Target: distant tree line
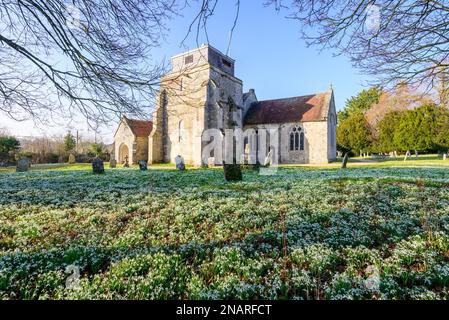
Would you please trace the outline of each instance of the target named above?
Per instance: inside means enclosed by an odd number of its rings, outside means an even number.
[[[14,165],[16,161],[22,157],[27,157],[31,159],[32,163],[66,163],[71,161],[80,163],[91,162],[95,157],[100,156],[104,161],[109,161],[110,151],[108,146],[100,142],[94,142],[82,139],[77,139],[70,131],[65,136],[55,137],[38,137],[26,139],[19,139],[5,133],[0,133],[0,166]]]
[[[439,152],[437,153],[448,152],[449,146],[449,109],[444,105],[438,105],[429,98],[411,94],[404,87],[393,93],[387,93],[378,88],[372,88],[361,92],[356,96],[347,100],[346,107],[338,114],[339,122],[337,129],[337,141],[339,150],[344,153],[349,152],[355,155],[370,153],[382,153],[414,151],[428,153]]]

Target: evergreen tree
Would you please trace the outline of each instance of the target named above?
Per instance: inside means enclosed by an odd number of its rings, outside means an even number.
[[[387,113],[383,119],[379,122],[377,127],[378,135],[377,142],[376,140],[375,147],[376,151],[381,152],[390,152],[396,150],[402,150],[395,143],[395,136],[397,133],[398,126],[400,122],[404,112],[400,111],[392,111],[394,112]]]
[[[368,124],[363,113],[359,112],[349,116],[348,118],[340,122],[339,126],[337,128],[337,142],[339,146],[340,150],[344,151],[349,150],[355,154],[360,154],[360,151],[367,152],[371,151],[371,142],[372,138],[370,129]]]
[[[338,113],[338,117],[340,121],[344,121],[352,115],[356,113],[363,113],[370,109],[374,104],[378,103],[382,92],[382,90],[376,87],[374,87],[367,90],[363,90],[357,95],[352,97],[347,100],[345,108]]]
[[[73,150],[76,146],[76,142],[75,138],[71,133],[70,131],[69,131],[64,138],[64,150],[67,152],[69,152]]]

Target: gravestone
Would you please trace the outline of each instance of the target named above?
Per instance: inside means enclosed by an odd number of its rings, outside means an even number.
[[[405,162],[410,156],[411,158],[411,154],[410,151],[407,151],[405,155],[404,160]]]
[[[444,154],[443,155],[443,160],[446,160],[448,156],[446,153]]]
[[[70,164],[74,164],[76,163],[76,159],[74,154],[71,153],[68,158],[68,163]]]
[[[175,161],[176,167],[177,169],[183,171],[181,170],[185,170],[185,166],[184,159],[183,160],[182,156],[178,155],[175,157]]]
[[[271,165],[273,152],[271,149],[265,158],[264,162],[264,166],[269,166]]]
[[[140,161],[139,162],[139,169],[142,171],[146,171],[148,169],[147,166],[147,161],[143,160],[142,160]]]
[[[97,157],[93,160],[92,165],[93,173],[96,174],[103,174],[105,172],[104,167],[104,163],[102,159]]]
[[[115,159],[111,159],[109,163],[109,167],[112,168],[116,168],[117,164],[117,161]]]
[[[22,158],[17,162],[16,172],[27,172],[30,167],[30,160],[27,158]]]
[[[224,164],[226,163],[223,164],[224,170],[225,181],[241,181],[242,179],[242,173],[241,169],[240,164]]]

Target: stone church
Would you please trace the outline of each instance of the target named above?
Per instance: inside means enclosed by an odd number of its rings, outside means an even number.
[[[243,93],[242,81],[234,75],[235,61],[209,45],[203,45],[199,48],[171,57],[172,70],[162,78],[160,92],[155,110],[152,116],[152,121],[142,121],[123,118],[115,135],[115,159],[122,164],[126,155],[132,164],[140,160],[146,160],[150,163],[173,162],[176,155],[181,155],[186,163],[198,166],[206,164],[202,155],[205,145],[202,139],[203,132],[208,129],[224,129],[226,120],[226,110],[230,100],[236,106],[232,113],[233,126],[243,130],[252,129],[256,130],[265,129],[278,130],[281,142],[274,154],[278,163],[327,163],[336,159],[336,111],[332,87],[326,92],[281,99],[258,101],[255,90],[251,89],[247,93]]]

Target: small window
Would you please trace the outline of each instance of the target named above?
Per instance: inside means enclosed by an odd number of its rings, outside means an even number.
[[[188,55],[190,56],[186,56],[185,59],[185,64],[188,64],[193,63],[193,55]]]
[[[226,66],[230,68],[232,67],[232,66],[231,62],[225,59],[222,59],[222,63]]]
[[[178,141],[181,142],[184,140],[184,123],[182,119],[179,123],[179,124]]]

